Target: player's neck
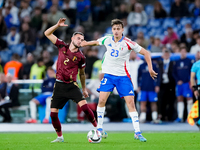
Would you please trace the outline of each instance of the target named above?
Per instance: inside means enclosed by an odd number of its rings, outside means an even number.
[[[71,52],[77,52],[78,50],[79,49],[72,44],[70,44],[69,49]]]
[[[118,37],[115,37],[114,35],[114,42],[116,43],[121,40],[122,36]]]

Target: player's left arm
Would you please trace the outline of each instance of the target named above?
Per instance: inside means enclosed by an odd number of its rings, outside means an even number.
[[[98,46],[99,44],[99,42],[97,41],[87,41],[83,40],[85,41],[81,42],[81,47],[90,46]]]
[[[146,61],[148,65],[149,72],[151,77],[154,79],[156,78],[158,73],[156,73],[153,69],[152,64],[151,57],[149,52],[143,48],[140,48],[142,49],[138,52],[143,55],[144,55]]]
[[[191,72],[190,77],[190,83],[191,87],[194,92],[195,97],[198,97],[199,95],[198,91],[198,87],[197,87],[195,79],[196,73],[195,72]]]
[[[88,94],[88,93],[86,89],[85,78],[86,80],[85,71],[85,66],[84,68],[80,68],[79,71],[79,75],[81,83],[82,89],[83,94],[85,98],[89,97]]]

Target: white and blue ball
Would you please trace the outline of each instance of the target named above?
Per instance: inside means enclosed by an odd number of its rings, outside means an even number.
[[[90,143],[100,143],[102,139],[102,137],[101,132],[95,129],[91,130],[90,130],[87,135],[87,138]]]

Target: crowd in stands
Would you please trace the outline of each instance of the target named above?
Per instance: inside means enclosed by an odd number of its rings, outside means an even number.
[[[158,0],[153,3],[145,5],[136,0],[125,0],[121,1],[107,0],[17,0],[7,0],[0,3],[0,72],[6,74],[12,75],[13,79],[44,79],[48,77],[47,70],[50,66],[55,70],[57,55],[56,49],[44,35],[44,31],[51,26],[57,23],[59,18],[66,18],[67,27],[62,27],[55,31],[56,36],[67,42],[70,41],[71,34],[75,31],[83,32],[85,36],[85,40],[96,40],[106,34],[112,34],[110,26],[105,26],[104,31],[98,30],[99,24],[111,21],[107,18],[112,15],[112,19],[117,18],[123,20],[124,24],[124,35],[135,41],[150,52],[159,55],[154,60],[155,65],[159,74],[159,78],[153,84],[155,87],[153,91],[158,94],[156,103],[151,105],[152,113],[152,119],[157,115],[156,119],[172,121],[178,118],[182,120],[183,102],[178,104],[176,109],[176,100],[178,96],[175,92],[175,88],[178,83],[177,79],[174,75],[174,65],[180,59],[184,59],[180,52],[186,50],[186,57],[190,55],[191,63],[200,59],[200,0]],[[101,61],[106,50],[102,45],[97,47],[85,47],[81,49],[86,57],[86,75],[87,79],[94,79],[99,80],[101,73]],[[134,88],[135,86],[136,101],[139,90],[143,87],[142,83],[136,81],[143,81],[141,71],[146,68],[141,57],[133,54],[130,59],[130,63],[134,71],[131,69],[130,73],[133,78]],[[142,102],[138,112],[143,112],[140,119],[144,123],[146,119],[146,113],[148,114],[149,108],[146,108],[147,103]],[[94,94],[92,99],[98,99],[98,94],[93,92],[92,82],[88,87],[91,95]],[[187,98],[191,102],[192,96]],[[167,63],[167,69],[163,68]],[[188,70],[192,67],[190,65]],[[174,58],[173,56],[179,56]]]

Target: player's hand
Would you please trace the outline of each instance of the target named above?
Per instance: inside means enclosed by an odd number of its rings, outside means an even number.
[[[157,78],[157,74],[159,73],[157,73],[153,70],[149,70],[150,75],[154,81],[155,78]]]
[[[197,99],[199,95],[199,94],[198,90],[196,90],[195,92],[194,90],[194,94],[196,98]]]
[[[57,21],[57,25],[60,27],[61,26],[68,26],[68,25],[64,23],[66,19],[67,18],[60,18],[58,22]]]
[[[81,42],[81,47],[83,47],[87,46],[87,44],[88,42],[84,40],[84,41]]]
[[[83,89],[82,91],[85,98],[89,97],[88,93],[86,89]]]

